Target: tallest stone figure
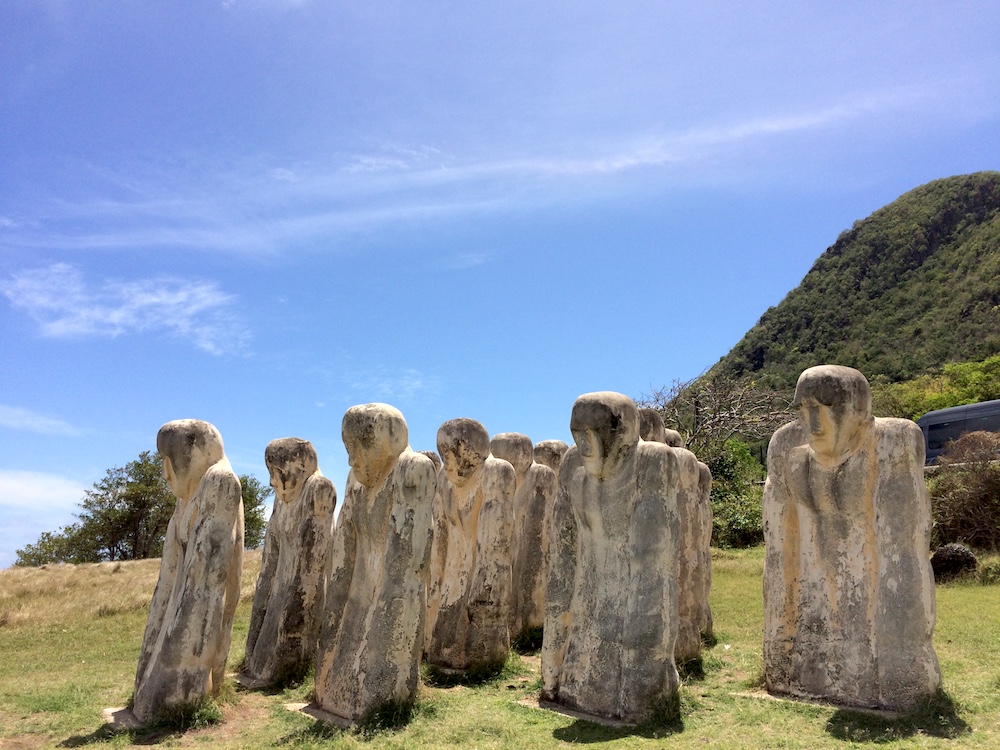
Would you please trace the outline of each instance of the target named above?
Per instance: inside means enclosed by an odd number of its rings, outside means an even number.
[[[921,430],[910,420],[872,418],[870,386],[860,371],[826,364],[801,373],[793,402],[800,418],[776,431],[768,448],[768,477],[763,498],[766,553],[764,576],[765,633],[764,666],[767,689],[773,692],[823,699],[846,705],[906,710],[933,694],[940,683],[940,671],[931,640],[935,619],[935,591],[929,562],[930,502],[923,478],[924,446]]]
[[[184,419],[166,423],[157,434],[157,449],[163,458],[163,473],[178,501],[165,534],[159,577],[152,600],[135,679],[133,713],[143,724],[155,718],[161,711],[176,705],[192,705],[217,693],[223,681],[231,638],[233,621],[240,594],[244,535],[244,520],[240,482],[225,455],[221,436],[215,426],[200,420]]]

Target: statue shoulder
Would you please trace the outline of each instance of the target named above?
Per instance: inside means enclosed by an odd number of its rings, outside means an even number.
[[[807,437],[801,423],[797,420],[793,420],[780,427],[772,436],[769,442],[768,449],[768,459],[769,461],[773,452],[776,456],[807,442]]]

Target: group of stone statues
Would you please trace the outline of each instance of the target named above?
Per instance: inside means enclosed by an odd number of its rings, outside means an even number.
[[[320,472],[314,446],[298,438],[275,439],[264,452],[276,498],[265,540],[242,669],[245,680],[261,686],[302,678],[315,665],[315,705],[342,723],[355,724],[383,705],[412,703],[419,680],[419,661],[448,674],[498,668],[506,659],[513,640],[541,636],[542,700],[589,714],[638,724],[677,699],[678,664],[698,658],[703,642],[711,638],[711,473],[654,412],[615,392],[596,392],[577,398],[569,419],[574,446],[504,432],[493,437],[475,419],[451,419],[438,429],[436,453],[411,451],[404,415],[385,403],[354,406],[343,417],[342,434],[351,467],[341,508],[335,521],[336,489]],[[800,418],[777,431],[769,446],[764,508],[766,546],[764,663],[767,687],[772,692],[872,707],[906,708],[937,690],[941,678],[933,649],[934,589],[928,559],[930,507],[922,476],[922,435],[911,421],[872,419],[869,384],[857,370],[823,365],[802,373],[794,400]],[[170,705],[191,703],[216,693],[223,679],[242,572],[243,524],[239,482],[225,457],[219,432],[207,422],[181,420],[163,425],[157,439],[165,475],[179,501],[169,527],[136,677],[132,712],[144,723]]]

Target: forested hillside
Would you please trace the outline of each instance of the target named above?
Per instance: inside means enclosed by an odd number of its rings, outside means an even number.
[[[856,367],[870,378],[880,374],[892,382],[913,378],[951,361],[980,361],[1000,351],[1000,172],[983,172],[934,181],[909,192],[847,230],[819,258],[803,280],[778,306],[770,308],[729,354],[713,368],[713,375],[753,376],[760,386],[790,388],[802,370],[815,364],[834,363]]]

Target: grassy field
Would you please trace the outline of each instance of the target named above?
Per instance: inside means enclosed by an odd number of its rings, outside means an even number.
[[[228,683],[221,700],[222,722],[185,732],[157,730],[111,735],[102,723],[101,709],[125,705],[129,698],[148,605],[157,574],[157,561],[0,570],[0,748],[19,748],[157,745],[164,747],[403,748],[548,748],[584,744],[596,748],[709,747],[838,748],[864,746],[884,748],[1000,748],[1000,588],[970,582],[939,586],[935,642],[944,675],[946,694],[921,713],[895,720],[831,707],[769,699],[761,693],[762,550],[714,553],[712,604],[719,644],[705,652],[704,675],[688,676],[682,689],[682,718],[667,728],[612,729],[529,706],[539,687],[537,654],[512,658],[508,671],[495,680],[478,686],[422,687],[415,713],[405,728],[361,734],[330,729],[305,716],[285,710],[285,703],[307,700],[310,684],[280,693],[250,692]],[[259,554],[249,554],[229,664],[237,664],[242,657],[252,592],[259,564]]]

